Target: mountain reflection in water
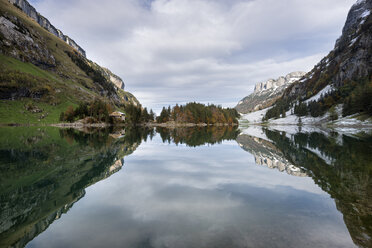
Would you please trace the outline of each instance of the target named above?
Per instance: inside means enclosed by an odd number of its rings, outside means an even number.
[[[372,148],[372,136],[362,132],[362,136],[350,135],[343,135],[335,132],[299,132],[292,134],[266,129],[262,129],[265,139],[243,134],[239,135],[237,141],[243,149],[253,154],[257,164],[284,171],[291,175],[298,176],[310,176],[314,181],[318,185],[334,199],[338,210],[343,214],[345,223],[355,244],[360,247],[372,247],[372,158],[371,154]],[[256,129],[253,134],[257,133]]]
[[[152,129],[142,128],[119,130],[110,129],[77,131],[70,129],[42,128],[0,128],[0,247],[24,247],[37,236],[47,230],[50,225],[69,211],[86,193],[86,188],[120,171],[124,165],[124,158],[134,152],[144,142],[149,143],[157,135],[163,143],[174,145],[185,145],[191,147],[221,144],[235,140],[242,149],[252,155],[257,166],[270,168],[295,177],[311,178],[321,189],[333,198],[338,211],[342,213],[344,222],[355,245],[361,247],[372,247],[371,239],[372,235],[372,165],[370,152],[372,148],[371,136],[357,137],[324,132],[299,132],[291,134],[267,129],[260,130],[260,136],[235,127],[181,128],[174,129],[160,128]],[[222,236],[211,243],[204,243],[206,247],[265,247],[275,245],[282,248],[286,244],[290,247],[298,238],[289,234],[280,242],[275,240],[277,234],[272,233],[273,240],[259,239],[267,220],[256,217],[256,230],[252,232],[241,218],[239,225],[246,226],[250,236],[243,229],[237,232],[224,231]],[[128,242],[128,246],[149,247],[160,247],[159,238],[156,242],[149,238],[157,232],[155,225],[153,230],[146,228],[145,232],[149,234],[147,239],[135,244]],[[286,220],[273,214],[272,224],[283,230],[277,233],[285,232],[282,225],[291,225],[290,218]],[[270,201],[269,196],[274,192],[259,194],[260,189],[256,187],[257,193],[251,192],[251,198],[263,202]],[[231,183],[226,185],[231,190],[245,194],[243,186]],[[209,240],[214,231],[206,236],[200,233],[198,237],[190,235],[189,239]],[[177,195],[186,197],[193,192],[185,192]],[[254,203],[247,199],[248,206],[262,203]],[[194,151],[204,154],[202,147]],[[231,157],[228,161],[233,161],[240,157]],[[252,211],[247,209],[241,212],[248,214]],[[225,212],[226,216],[233,216],[231,212]],[[190,247],[194,246],[192,241],[188,240]],[[200,204],[207,199],[199,198]],[[231,150],[226,149],[226,157]],[[171,208],[169,214],[177,210]],[[266,168],[259,172],[265,174]],[[174,184],[172,191],[178,189]],[[293,197],[299,193],[292,192]],[[168,225],[172,225],[170,217]],[[137,224],[133,224],[134,232]],[[194,192],[196,199],[198,193]],[[310,210],[312,205],[306,207]]]

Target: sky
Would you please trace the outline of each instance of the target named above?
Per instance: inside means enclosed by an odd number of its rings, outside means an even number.
[[[123,79],[126,85],[126,90],[134,94],[144,107],[151,108],[159,113],[162,106],[181,104],[192,101],[217,104],[227,107],[233,107],[244,97],[252,93],[256,83],[288,74],[293,71],[309,71],[333,48],[336,40],[341,34],[348,12],[355,0],[205,0],[30,0],[37,10],[51,21],[51,23],[73,39],[86,50],[88,58],[109,69]]]

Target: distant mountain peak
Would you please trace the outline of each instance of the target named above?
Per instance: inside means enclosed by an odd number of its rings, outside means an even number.
[[[244,114],[251,112],[257,111],[264,108],[270,107],[283,93],[286,88],[293,83],[301,79],[306,73],[301,71],[298,71],[287,74],[286,76],[282,76],[276,79],[270,79],[264,82],[261,82],[256,84],[254,92],[250,95],[241,100],[236,107],[237,111]]]
[[[282,76],[276,79],[270,79],[264,82],[258,83],[256,85],[254,91],[254,93],[258,93],[263,91],[273,89],[284,86],[285,85],[290,84],[298,80],[306,74],[305,72],[298,71],[287,74],[286,76]]]

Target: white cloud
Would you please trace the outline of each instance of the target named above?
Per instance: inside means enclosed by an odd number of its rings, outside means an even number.
[[[329,51],[340,34],[348,11],[355,0],[315,0],[311,1],[293,0],[278,1],[274,0],[233,1],[189,0],[135,0],[117,1],[79,0],[73,1],[41,0],[34,4],[40,12],[50,19],[52,23],[74,39],[87,50],[88,57],[107,67],[124,78],[128,90],[134,93],[145,106],[159,108],[162,104],[192,101],[211,102],[232,106],[250,92],[256,82],[279,76],[295,70],[309,70]]]

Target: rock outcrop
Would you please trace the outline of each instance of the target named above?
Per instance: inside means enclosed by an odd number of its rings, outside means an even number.
[[[48,49],[45,44],[45,40],[36,39],[36,35],[34,30],[30,30],[25,27],[16,17],[10,16],[8,17],[0,16],[0,35],[3,39],[0,39],[0,44],[2,47],[0,50],[4,52],[6,49],[10,55],[21,60],[25,60],[30,62],[36,65],[50,67],[55,67],[56,61],[53,55]]]
[[[236,108],[239,113],[245,114],[263,109],[271,106],[275,103],[277,99],[281,97],[286,88],[295,82],[301,79],[306,73],[298,71],[299,72],[293,72],[283,77],[283,76],[276,79],[271,79],[267,81],[256,84],[254,92],[250,95],[241,100],[235,108]]]
[[[62,31],[54,27],[50,22],[50,21],[36,11],[36,9],[26,0],[8,0],[9,2],[13,4],[20,9],[27,15],[37,22],[38,24],[50,32],[64,41],[79,52],[79,53],[85,57],[86,57],[86,52],[72,39],[66,35],[64,35]]]
[[[112,73],[109,69],[105,68],[102,68],[104,73],[109,79],[118,89],[122,89],[123,90],[125,89],[125,85],[122,79],[118,76]]]
[[[278,79],[270,79],[264,82],[263,82],[256,84],[254,91],[254,93],[259,93],[263,91],[272,89],[273,88],[275,89],[282,86],[290,84],[298,80],[306,74],[307,73],[303,72],[297,71],[299,72],[294,72],[287,74],[289,75],[279,77]]]

